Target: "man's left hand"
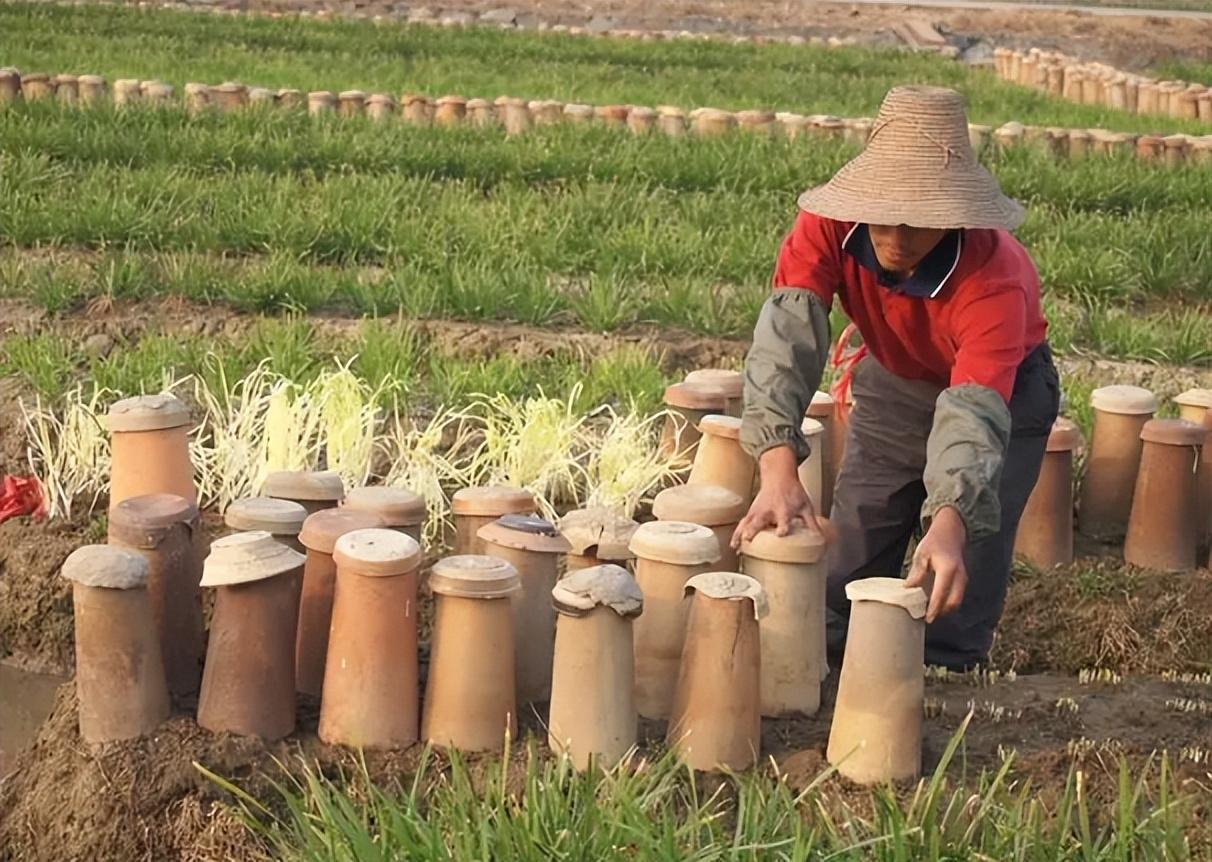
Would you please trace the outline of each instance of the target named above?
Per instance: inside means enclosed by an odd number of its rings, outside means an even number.
[[[905,584],[906,588],[921,587],[929,593],[929,601],[926,619],[927,623],[956,610],[963,600],[967,583],[967,575],[963,557],[968,533],[962,519],[954,508],[944,507],[936,513],[926,534],[916,548],[910,572]]]

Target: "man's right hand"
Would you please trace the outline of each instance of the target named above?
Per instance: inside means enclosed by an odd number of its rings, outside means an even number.
[[[738,549],[743,541],[750,541],[759,531],[774,526],[779,536],[787,536],[796,521],[814,529],[821,530],[813,503],[801,484],[794,452],[789,446],[779,446],[763,452],[759,459],[760,490],[746,516],[740,521],[731,541],[732,548]]]

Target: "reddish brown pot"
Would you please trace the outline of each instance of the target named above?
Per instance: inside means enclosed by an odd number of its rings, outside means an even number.
[[[141,82],[133,79],[119,79],[114,81],[112,89],[113,103],[117,106],[122,106],[142,101]]]
[[[221,111],[230,112],[241,110],[247,105],[247,87],[237,82],[225,82],[211,89],[212,101]]]
[[[123,501],[110,512],[108,526],[108,544],[137,551],[146,559],[149,571],[147,587],[160,644],[160,651],[169,692],[178,697],[196,693],[200,684],[204,639],[200,589],[204,536],[199,528],[199,512],[193,504],[176,495],[159,494],[130,498]]]
[[[564,121],[564,103],[554,100],[533,100],[528,103],[528,108],[532,121],[536,125],[554,125]]]
[[[51,99],[55,96],[55,82],[47,75],[43,73],[29,73],[22,76],[22,93],[25,101],[33,101]]]
[[[1094,391],[1090,402],[1094,410],[1094,427],[1081,491],[1078,522],[1081,533],[1099,538],[1113,540],[1123,537],[1128,521],[1142,450],[1141,431],[1156,410],[1156,399],[1148,390],[1131,386],[1109,386]]]
[[[838,463],[836,459],[836,438],[840,436],[835,420],[836,410],[834,400],[829,393],[821,391],[814,393],[812,401],[807,410],[807,417],[815,420],[821,424],[824,429],[819,441],[822,484],[821,486],[820,513],[827,517],[830,513]]]
[[[127,739],[150,733],[168,717],[170,706],[150,597],[145,587],[148,575],[147,561],[139,553],[123,548],[92,544],[75,550],[65,561],[61,576],[72,581],[79,722],[81,735],[88,744]]]
[[[96,75],[83,75],[78,78],[79,99],[82,105],[93,107],[103,104],[107,97],[106,83],[103,77]]]
[[[21,76],[16,70],[3,69],[0,72],[0,105],[16,102],[22,99]]]
[[[1201,539],[1201,552],[1212,537],[1212,441],[1202,447],[1196,480],[1197,484],[1196,509],[1195,516]],[[1212,431],[1212,389],[1191,389],[1181,394],[1174,399],[1179,406],[1180,418],[1196,423]]]
[[[366,93],[359,90],[349,90],[338,93],[338,114],[343,117],[364,116],[365,109]]]
[[[374,513],[347,509],[327,509],[310,515],[304,523],[298,538],[306,550],[306,561],[303,572],[295,653],[295,676],[297,691],[319,697],[322,691],[330,634],[336,577],[336,566],[333,556],[337,542],[344,535],[354,531],[384,526],[380,517]]]
[[[185,83],[184,90],[185,104],[188,111],[195,114],[203,111],[210,106],[210,88],[204,84],[195,82]]]
[[[390,94],[377,93],[369,96],[366,101],[366,114],[371,120],[384,121],[396,116],[397,104],[394,98]]]
[[[383,526],[404,533],[420,544],[422,540],[421,535],[427,512],[425,498],[405,488],[378,486],[367,486],[350,489],[342,505],[347,509],[370,512],[379,516]]]
[[[433,118],[434,126],[453,126],[462,124],[465,120],[467,104],[465,99],[457,96],[444,96],[437,100]]]
[[[685,586],[686,595],[693,594],[666,741],[686,764],[697,771],[744,770],[754,765],[759,757],[761,732],[760,689],[761,670],[759,620],[766,615],[766,600],[760,585],[754,579],[734,573],[706,573],[692,578]]]
[[[514,664],[514,643],[512,598],[521,588],[516,569],[504,560],[490,556],[466,555],[445,558],[434,565],[427,582],[436,599],[430,662],[422,715],[422,738],[432,744],[467,751],[502,751],[506,737],[517,736]]]
[[[1046,569],[1071,563],[1073,559],[1073,518],[1074,514],[1073,481],[1074,452],[1081,447],[1081,432],[1073,422],[1058,418],[1052,429],[1038,480],[1028,500],[1018,527],[1014,549],[1016,554],[1024,558],[1037,568]]]
[[[499,122],[494,105],[486,99],[472,99],[466,103],[466,115],[472,125],[483,128],[487,127],[498,126]]]
[[[433,107],[430,101],[426,96],[406,93],[400,98],[400,104],[405,122],[418,126],[431,126],[433,117]]]
[[[630,110],[629,106],[623,105],[604,105],[595,107],[595,117],[598,122],[604,125],[610,126],[621,127],[626,125]]]
[[[637,106],[632,108],[628,115],[627,126],[633,134],[644,135],[651,133],[656,128],[657,118],[657,112],[651,108],[643,106]]]
[[[75,107],[79,101],[79,87],[77,75],[61,74],[55,77],[54,81],[56,97],[61,104]]]
[[[664,395],[664,402],[670,413],[665,422],[661,439],[661,451],[668,456],[679,453],[692,461],[695,455],[700,437],[698,427],[703,418],[710,414],[721,414],[726,411],[728,403],[728,390],[715,384],[684,382],[667,386]]]
[[[301,553],[305,553],[305,548],[299,540],[299,534],[308,515],[306,509],[296,502],[266,497],[254,497],[235,501],[230,504],[224,513],[225,525],[235,532],[265,531],[270,533],[275,540]]]
[[[563,114],[564,119],[568,122],[576,124],[584,124],[592,122],[594,118],[594,110],[592,106],[584,104],[574,103],[568,103],[564,105]]]
[[[773,112],[757,110],[744,110],[735,114],[739,130],[765,136],[774,136],[778,129],[776,118]]]
[[[714,485],[728,489],[748,503],[752,501],[756,472],[756,461],[742,447],[740,442],[741,422],[740,418],[712,414],[704,417],[699,423],[700,439],[688,481],[689,485]]]
[[[711,530],[716,536],[720,551],[720,557],[716,566],[719,570],[737,572],[740,558],[731,545],[731,539],[737,525],[748,509],[747,500],[725,488],[717,486],[700,484],[677,486],[666,489],[658,494],[653,503],[653,514],[660,520],[699,524]]]
[[[318,733],[323,741],[357,748],[376,749],[407,747],[417,741],[419,734],[417,640],[417,571],[421,558],[420,546],[408,536],[392,530],[377,528],[349,532],[338,539],[333,556],[338,571]]]
[[[188,446],[189,412],[183,403],[172,395],[147,395],[116,401],[107,414],[107,426],[111,434],[111,469],[110,510],[125,499],[150,494],[174,494],[196,504],[197,500]]]
[[[506,97],[497,101],[498,112],[507,135],[515,135],[529,130],[532,125],[527,100]]]
[[[687,126],[686,114],[680,108],[669,106],[663,106],[658,109],[658,125],[661,131],[668,136],[675,137],[685,137]]]
[[[620,516],[605,508],[589,508],[571,511],[560,519],[559,530],[571,547],[565,561],[565,571],[570,572],[609,563],[627,567],[634,557],[628,546],[638,526],[634,520]]]
[[[1208,431],[1203,426],[1183,420],[1163,420],[1150,420],[1141,432],[1144,448],[1137,480],[1124,552],[1125,561],[1133,565],[1166,571],[1186,571],[1197,567],[1197,552],[1201,536],[1196,517],[1197,490],[1196,473],[1201,450],[1208,438]]]
[[[337,95],[329,91],[313,91],[308,94],[307,100],[308,114],[314,116],[336,113],[338,102]]]
[[[293,501],[303,506],[309,514],[337,507],[343,499],[345,494],[342,480],[337,473],[330,471],[278,471],[270,473],[263,484],[261,492],[264,496]]]
[[[506,514],[532,515],[538,510],[532,494],[524,489],[507,486],[485,486],[460,489],[453,495],[451,503],[456,532],[453,551],[457,555],[484,554],[484,543],[476,537],[479,530]]]
[[[742,373],[735,370],[714,368],[692,370],[685,377],[685,383],[696,384],[703,384],[721,390],[724,396],[724,407],[721,412],[725,415],[740,418],[743,410],[743,401],[744,379]]]
[[[205,563],[202,586],[217,588],[197,715],[198,724],[209,730],[276,740],[291,734],[295,725],[294,649],[299,603],[298,583],[305,558],[263,532],[239,533],[216,540]]]
[[[710,530],[699,525],[679,522],[657,521],[641,525],[632,538],[629,549],[636,555],[636,579],[644,598],[645,613],[634,622],[635,678],[635,700],[638,714],[651,719],[669,718],[681,658],[689,604],[684,599],[684,587],[693,576],[712,570],[719,559],[718,541]]]

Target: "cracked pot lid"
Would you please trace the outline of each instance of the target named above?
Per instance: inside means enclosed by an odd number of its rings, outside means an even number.
[[[165,393],[161,394],[139,396],[123,399],[114,403],[110,408],[106,417],[106,426],[110,432],[141,432],[162,430],[190,425],[189,411],[185,404],[173,395]]]
[[[904,579],[898,578],[882,578],[878,577],[852,581],[845,586],[846,597],[852,602],[872,601],[904,608],[915,619],[925,618],[928,604],[928,596],[920,587],[906,588]]]
[[[1146,415],[1154,413],[1157,408],[1157,399],[1152,392],[1141,387],[1126,385],[1113,385],[1095,389],[1092,393],[1090,403],[1094,409],[1108,413],[1130,415]]]
[[[536,515],[514,514],[506,514],[479,529],[476,535],[481,540],[504,547],[540,553],[568,553],[572,547],[552,523]]]
[[[351,489],[346,495],[342,507],[354,510],[367,511],[379,515],[387,527],[411,527],[424,523],[427,514],[425,499],[407,488],[380,486],[364,486]]]
[[[643,604],[643,595],[636,581],[626,569],[611,563],[582,569],[570,573],[556,583],[551,592],[553,608],[559,613],[570,616],[584,616],[597,607],[608,607],[621,617],[632,618],[641,615]]]
[[[1200,447],[1208,440],[1209,430],[1200,424],[1181,419],[1153,419],[1145,424],[1139,437],[1143,441],[1168,445]]]
[[[421,563],[421,550],[419,544],[409,536],[396,530],[379,527],[374,527],[345,533],[337,539],[333,554],[334,561],[339,571],[349,569],[362,576],[383,577],[399,576],[415,571]]]
[[[714,533],[706,527],[698,524],[674,521],[654,521],[640,525],[633,536],[629,546],[632,553],[639,558],[676,565],[699,565],[717,562],[721,556],[720,545]]]
[[[114,589],[133,589],[145,587],[149,572],[148,560],[141,554],[131,549],[109,545],[87,545],[76,549],[66,559],[61,569],[62,577],[84,586]]]
[[[258,581],[293,571],[302,567],[306,558],[286,545],[275,540],[270,533],[263,531],[253,531],[233,534],[216,540],[211,544],[210,553],[205,562],[200,585],[204,587],[228,586]]]
[[[604,560],[626,560],[635,558],[628,545],[639,525],[633,520],[619,515],[604,506],[574,510],[568,513],[559,520],[559,530],[571,546],[571,553],[583,556],[591,556]]]
[[[669,385],[664,391],[664,401],[667,406],[678,408],[712,412],[721,412],[725,409],[728,398],[728,391],[716,384],[701,382],[682,382]]]
[[[537,507],[534,497],[530,492],[518,487],[494,485],[463,488],[454,493],[451,504],[453,514],[486,517],[497,517],[507,514],[530,514],[535,512]]]
[[[301,543],[308,549],[327,554],[333,554],[337,541],[344,535],[352,531],[385,526],[382,518],[373,512],[344,508],[321,510],[313,513],[306,518],[298,535]]]
[[[720,368],[697,369],[688,373],[684,382],[706,384],[722,389],[729,398],[739,398],[743,395],[744,378],[740,371]]]
[[[709,598],[721,600],[749,600],[753,602],[754,617],[759,620],[766,616],[769,611],[766,593],[758,581],[751,577],[733,572],[709,572],[694,576],[686,582],[683,595],[697,593]]]
[[[820,531],[808,527],[795,521],[786,536],[778,536],[776,528],[770,527],[759,532],[749,541],[743,542],[740,551],[743,556],[774,562],[796,564],[811,564],[819,562],[824,556],[827,548],[827,539]]]
[[[748,507],[746,502],[741,496],[726,488],[707,484],[688,484],[665,489],[658,494],[654,501],[652,510],[657,519],[688,522],[713,527],[736,523],[745,515]]]
[[[262,530],[274,535],[297,536],[301,530],[307,516],[307,511],[302,505],[294,501],[269,497],[253,497],[235,501],[230,504],[224,514],[225,524],[232,529],[242,531],[251,531]]]
[[[487,555],[457,555],[444,558],[435,563],[430,572],[428,582],[431,591],[436,594],[465,598],[486,599],[505,598],[520,590],[521,584],[516,568],[506,560]]]

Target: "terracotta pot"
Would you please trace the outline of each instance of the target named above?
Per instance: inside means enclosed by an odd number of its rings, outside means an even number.
[[[815,419],[804,418],[801,425],[801,432],[809,446],[810,454],[798,467],[799,480],[818,514],[823,513],[823,445],[825,429],[823,425]]]
[[[979,125],[969,124],[969,141],[974,153],[978,155],[982,153],[987,146],[991,138],[994,129],[988,125]]]
[[[1172,135],[1163,138],[1163,155],[1166,166],[1175,167],[1185,163],[1190,143],[1185,135]]]
[[[489,101],[482,99],[472,99],[467,102],[466,107],[467,117],[471,124],[478,127],[487,127],[500,125],[494,106]]]
[[[375,121],[386,121],[396,116],[397,105],[395,100],[390,94],[376,93],[367,97],[365,104],[365,110],[366,116]]]
[[[0,69],[0,105],[12,103],[22,99],[21,76],[16,70],[8,69]]]
[[[167,106],[172,104],[174,93],[173,86],[157,81],[146,81],[141,86],[143,102],[152,105]]]
[[[248,89],[248,104],[251,106],[258,106],[264,108],[271,108],[276,104],[277,96],[277,92],[261,87],[253,87]]]
[[[729,489],[748,503],[752,500],[756,471],[756,462],[742,447],[740,442],[741,420],[735,417],[709,414],[699,422],[700,440],[688,481],[692,485],[714,485]]]
[[[514,135],[528,131],[532,125],[527,101],[519,98],[504,98],[497,103],[498,112],[507,135]]]
[[[1092,140],[1090,133],[1088,131],[1079,129],[1073,129],[1069,131],[1068,140],[1068,156],[1072,159],[1078,159],[1086,157],[1090,152]]]
[[[1197,85],[1190,85],[1182,92],[1177,94],[1174,98],[1175,109],[1179,118],[1191,120],[1198,119],[1198,100],[1205,90]]]
[[[845,125],[842,120],[834,117],[824,117],[817,120],[814,124],[814,130],[818,135],[827,139],[839,140],[844,138],[845,134]]]
[[[152,606],[146,586],[149,571],[144,556],[128,549],[103,545],[90,545],[76,549],[63,564],[61,575],[72,582],[79,726],[84,742],[95,743],[135,738],[151,732],[169,716],[170,704]]]
[[[635,134],[648,134],[655,129],[657,121],[657,113],[651,107],[637,106],[631,109],[627,118],[627,127]]]
[[[303,93],[297,89],[287,88],[278,89],[277,98],[277,106],[286,110],[296,110],[304,108],[307,104],[307,100]]]
[[[272,471],[264,481],[261,490],[262,495],[277,499],[283,499],[298,503],[310,514],[337,507],[344,497],[344,485],[339,475],[331,471],[300,471]]]
[[[595,120],[601,124],[607,126],[622,127],[626,126],[628,116],[630,112],[630,107],[626,105],[604,105],[595,107]]]
[[[78,95],[80,104],[89,107],[95,107],[103,103],[108,97],[105,79],[97,75],[81,75],[77,80]],[[0,103],[4,96],[0,95]]]
[[[342,505],[347,509],[372,512],[380,517],[383,526],[409,535],[414,541],[421,543],[421,535],[427,514],[426,503],[423,497],[405,488],[380,486],[366,486],[350,489]]]
[[[1149,81],[1138,84],[1137,91],[1137,113],[1150,115],[1159,113],[1159,92],[1157,84]]]
[[[1094,423],[1085,476],[1082,484],[1079,508],[1079,528],[1083,534],[1106,539],[1117,539],[1124,535],[1132,505],[1132,499],[1141,457],[1141,431],[1156,410],[1156,398],[1148,390],[1131,386],[1110,386],[1094,390],[1090,402],[1094,410]]]
[[[721,555],[715,568],[725,571],[737,571],[739,563],[737,552],[731,547],[731,539],[737,525],[748,509],[747,499],[721,486],[700,484],[671,487],[660,492],[654,500],[653,513],[659,520],[685,522],[699,524],[708,528],[715,534]]]
[[[649,719],[665,719],[670,715],[684,640],[688,604],[683,600],[685,584],[694,576],[712,570],[719,557],[719,546],[714,534],[707,528],[695,524],[657,521],[641,525],[631,539],[630,550],[636,556],[636,577],[644,598],[646,612],[634,623],[635,677],[635,700],[639,714]]]
[[[514,640],[516,698],[519,707],[550,699],[551,679],[555,629],[555,613],[550,604],[550,593],[558,578],[560,557],[570,551],[570,545],[550,523],[534,515],[506,514],[479,530],[476,535],[484,544],[485,553],[511,563],[518,573],[522,589],[512,597]]]
[[[212,101],[221,111],[228,112],[240,110],[247,105],[247,87],[237,82],[225,82],[211,89]]]
[[[1201,550],[1212,538],[1212,445],[1206,444],[1202,447],[1196,478],[1197,485],[1195,515],[1200,537]],[[1174,401],[1178,405],[1181,418],[1212,430],[1212,389],[1191,389],[1175,397]]]
[[[664,402],[670,414],[666,419],[662,432],[661,451],[667,455],[682,453],[692,462],[701,436],[697,427],[704,417],[711,414],[723,414],[728,408],[729,390],[713,383],[688,381],[667,386],[664,395]]]
[[[1082,444],[1080,431],[1074,423],[1059,418],[1054,424],[1049,438],[1039,477],[1023,511],[1016,536],[1014,552],[1038,568],[1047,569],[1071,563],[1073,559],[1073,473],[1074,453]]]
[[[467,103],[465,99],[457,96],[445,96],[436,100],[433,121],[435,126],[453,126],[462,124],[465,120]]]
[[[789,140],[795,140],[805,137],[809,134],[810,121],[806,116],[788,112],[781,112],[775,115],[779,123],[782,135]]]
[[[533,124],[537,126],[546,125],[555,125],[564,122],[564,103],[554,100],[533,100],[528,103],[528,108]]]
[[[917,778],[921,768],[921,727],[924,703],[924,659],[926,595],[920,588],[906,589],[902,580],[895,578],[874,578],[848,583],[845,593],[852,603],[845,652],[827,751],[827,759],[845,779],[868,785]]]
[[[1201,139],[1195,139],[1192,143],[1189,155],[1190,160],[1194,163],[1203,165],[1212,164],[1212,138],[1206,137]]]
[[[337,542],[343,536],[351,532],[384,526],[380,516],[372,512],[343,509],[328,509],[309,515],[303,523],[299,538],[306,551],[306,562],[303,572],[295,650],[295,681],[298,692],[320,697],[322,692],[331,628],[337,569],[333,556]]]
[[[55,81],[43,73],[29,73],[22,76],[21,80],[23,97],[28,102],[53,99],[55,95]]]
[[[197,500],[188,445],[190,421],[188,409],[175,396],[163,394],[140,396],[121,400],[112,405],[105,421],[111,436],[111,466],[110,511],[123,500],[133,497],[159,493],[174,494],[196,504]]]
[[[338,101],[336,94],[329,91],[313,91],[308,93],[307,102],[308,114],[314,116],[325,114],[332,114],[336,112]]]
[[[1163,158],[1164,146],[1162,138],[1154,135],[1141,135],[1137,140],[1136,153],[1137,157],[1143,160],[1155,161]]]
[[[343,117],[360,116],[364,114],[365,107],[366,93],[359,90],[347,90],[339,93],[337,97],[337,106],[338,114]]]
[[[766,716],[815,715],[820,705],[820,682],[828,674],[825,623],[826,569],[824,558],[826,547],[825,537],[819,531],[796,524],[787,536],[779,537],[774,529],[763,530],[741,548],[743,572],[761,584],[772,609],[760,624],[761,658],[761,713]]]
[[[433,108],[428,97],[421,95],[405,93],[400,100],[400,104],[405,122],[418,126],[428,126],[432,125]]]
[[[776,133],[778,126],[774,112],[755,110],[744,110],[736,114],[737,125],[740,130],[766,136],[772,136]]]
[[[1197,114],[1199,119],[1206,123],[1212,122],[1212,88],[1210,88],[1197,97]]]
[[[612,563],[625,567],[635,558],[628,546],[638,526],[635,521],[618,515],[608,508],[598,507],[570,511],[559,520],[559,530],[571,547],[565,561],[565,572]]]
[[[210,88],[205,84],[193,82],[185,85],[184,90],[185,102],[187,110],[192,113],[198,113],[210,106]]]
[[[299,602],[298,584],[305,557],[272,539],[269,533],[259,531],[232,535],[215,540],[205,563],[201,586],[217,589],[197,713],[198,724],[209,730],[276,740],[291,734],[295,725],[294,649]]]
[[[594,110],[592,106],[578,103],[569,103],[564,106],[563,115],[566,120],[572,123],[590,123],[594,118]]]
[[[224,512],[225,525],[233,531],[238,532],[264,531],[270,533],[275,540],[301,553],[305,553],[305,549],[299,540],[299,534],[307,515],[306,509],[296,502],[265,497],[256,497],[233,501]]]
[[[1113,109],[1120,110],[1126,110],[1127,106],[1127,80],[1125,76],[1119,75],[1107,85],[1106,93],[1107,99],[1107,106]]]
[[[700,108],[691,112],[690,117],[692,133],[701,137],[712,137],[725,134],[736,128],[736,116],[730,112],[709,108]]]
[[[658,109],[658,118],[657,123],[661,132],[670,137],[685,137],[687,126],[686,114],[679,108],[670,106],[663,106]]]
[[[1202,525],[1197,521],[1197,471],[1202,449],[1208,438],[1208,430],[1202,425],[1179,419],[1155,419],[1145,424],[1141,434],[1143,448],[1124,548],[1124,558],[1129,564],[1166,571],[1186,571],[1196,568],[1199,545],[1203,537]]]
[[[817,439],[819,444],[815,448],[819,451],[813,454],[820,459],[821,488],[820,499],[813,501],[819,503],[819,512],[827,517],[831,508],[836,472],[836,467],[839,463],[837,451],[844,444],[844,440],[838,441],[843,435],[837,433],[835,420],[836,410],[834,400],[828,392],[820,391],[813,394],[812,401],[806,412],[807,417],[819,422],[823,430]]]
[[[1064,74],[1063,97],[1069,101],[1078,103],[1082,102],[1084,75],[1075,67],[1067,67]]]
[[[641,614],[643,603],[642,593],[632,576],[620,566],[606,565],[578,570],[557,582],[550,597],[557,617],[548,741],[552,751],[569,757],[579,771],[596,766],[610,770],[636,746],[637,714],[634,699],[634,658],[632,620]]]
[[[725,415],[740,418],[743,410],[743,402],[744,380],[742,372],[729,369],[710,368],[691,371],[686,375],[685,382],[693,384],[704,384],[722,390],[725,397],[724,408],[721,412]]]
[[[453,495],[451,504],[456,533],[453,552],[459,555],[485,553],[483,542],[478,539],[477,534],[480,529],[507,514],[534,514],[538,509],[533,495],[524,489],[507,486],[484,486],[460,489]]]
[[[59,103],[70,106],[76,106],[79,101],[79,87],[77,75],[61,74],[54,77],[55,96]]]
[[[767,613],[766,596],[757,581],[741,574],[713,572],[695,576],[684,585],[687,596],[692,594],[684,644],[666,742],[690,768],[701,771],[748,769],[756,763],[760,752],[760,690],[761,668],[759,622]]]
[[[445,558],[434,565],[427,582],[436,599],[429,668],[422,717],[422,738],[431,744],[467,751],[502,751],[506,737],[514,738],[517,734],[514,665],[514,640],[511,598],[522,589],[516,570],[511,564],[496,557],[465,555]]]
[[[1134,135],[1123,133],[1111,133],[1106,139],[1107,153],[1110,156],[1126,157],[1132,155],[1135,149],[1136,139]]]
[[[1101,105],[1103,101],[1103,82],[1095,76],[1088,75],[1083,78],[1082,84],[1081,99],[1082,103],[1089,105]]]
[[[142,97],[141,81],[130,79],[120,79],[114,81],[112,89],[113,102],[117,107],[140,102]]]
[[[200,682],[204,640],[200,589],[204,536],[201,532],[197,507],[180,497],[166,493],[127,498],[110,512],[108,522],[108,544],[138,552],[146,559],[148,566],[147,590],[153,613],[168,690],[178,697],[197,693]]]
[[[333,555],[337,578],[318,732],[324,742],[362,749],[403,748],[419,739],[417,632],[417,572],[421,559],[421,549],[413,539],[394,530],[376,528],[353,531],[338,538]]]

